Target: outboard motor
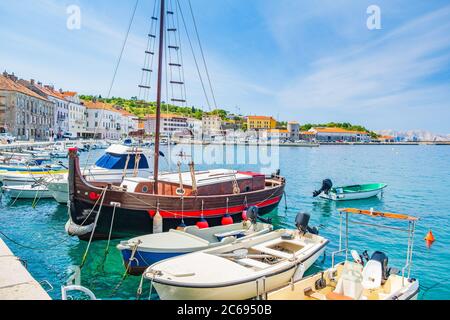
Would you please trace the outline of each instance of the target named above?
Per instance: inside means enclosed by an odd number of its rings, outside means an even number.
[[[299,213],[296,218],[295,223],[298,230],[304,233],[304,234],[309,233],[317,235],[319,234],[319,230],[316,227],[312,228],[309,227],[310,215],[311,214],[305,213]]]
[[[249,221],[253,224],[255,224],[259,221],[263,223],[270,224],[272,224],[272,219],[265,219],[259,216],[259,208],[255,206],[254,206],[247,208],[247,217]]]
[[[333,184],[331,180],[329,179],[325,179],[322,184],[322,188],[320,190],[316,191],[314,191],[313,196],[316,197],[320,195],[322,193],[328,194],[332,188],[333,186]]]
[[[247,213],[247,217],[251,224],[256,224],[258,220],[258,214],[259,208],[255,206],[248,208]]]
[[[388,256],[384,253],[379,251],[377,251],[372,255],[371,260],[373,261],[377,261],[381,263],[382,267],[382,284],[384,285],[389,278],[388,262],[389,262]]]

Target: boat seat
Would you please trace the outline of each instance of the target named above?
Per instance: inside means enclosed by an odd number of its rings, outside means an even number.
[[[367,263],[367,264],[363,271],[363,279],[362,284],[364,288],[364,289],[371,290],[377,289],[381,287],[382,283],[382,264],[378,261],[372,260]]]
[[[346,262],[344,268],[337,284],[336,289],[333,293],[338,295],[347,297],[355,300],[359,300],[362,297],[364,289],[362,282],[363,282],[362,266],[358,264],[351,262]]]
[[[270,265],[253,259],[245,258],[243,259],[241,259],[237,260],[238,263],[245,266],[252,267],[262,270],[266,269],[270,267]]]
[[[234,237],[239,238],[245,236],[246,230],[242,229],[240,230],[236,230],[228,232],[216,234],[214,236],[220,241],[221,241],[225,238],[230,237]]]

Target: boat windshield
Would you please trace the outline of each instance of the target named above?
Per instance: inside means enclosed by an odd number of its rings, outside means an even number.
[[[124,169],[126,164],[128,155],[126,154],[119,155],[115,154],[107,153],[96,162],[96,166],[107,169],[115,169],[117,170]],[[139,163],[138,169],[149,169],[149,165],[147,160],[145,156],[141,154],[141,157]],[[135,154],[131,154],[129,160],[127,169],[133,170],[135,168],[136,156]]]

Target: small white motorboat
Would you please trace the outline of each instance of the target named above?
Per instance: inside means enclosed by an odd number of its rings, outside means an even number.
[[[281,289],[268,293],[266,297],[269,300],[416,300],[419,292],[419,281],[410,277],[413,253],[415,226],[418,219],[407,215],[377,212],[371,210],[341,209],[340,214],[341,223],[339,251],[332,253],[332,267],[325,271],[286,286]],[[361,255],[356,251],[350,251],[348,247],[348,240],[349,214],[360,215],[374,219],[380,219],[403,221],[408,223],[408,228],[402,229],[397,226],[378,225],[352,221],[351,223],[383,229],[394,230],[408,233],[408,239],[406,263],[402,270],[388,267],[388,256],[382,252],[377,251],[370,258],[366,251]],[[345,261],[335,265],[335,256],[345,252]],[[349,261],[350,252],[354,261]],[[347,231],[343,235],[343,229]]]
[[[331,180],[327,179],[323,181],[322,189],[314,192],[314,197],[320,196],[321,198],[330,200],[335,201],[340,201],[359,200],[371,198],[377,196],[385,190],[388,186],[387,184],[379,183],[369,184],[355,185],[339,187],[333,187]]]
[[[51,180],[52,181],[47,182],[47,187],[49,191],[52,195],[55,200],[60,204],[67,204],[69,195],[68,194],[68,176],[69,175],[65,174],[64,175],[60,175]]]
[[[2,189],[4,193],[8,195],[13,199],[49,199],[53,198],[51,193],[46,186],[42,185],[20,185],[18,186],[3,186]]]
[[[33,172],[27,171],[21,172],[23,171],[13,172],[0,172],[0,182],[2,182],[3,186],[11,186],[30,185],[41,182],[46,181],[50,181],[54,178],[58,176],[63,174],[67,174],[67,170],[51,170],[47,171],[41,171]]]
[[[305,271],[310,268],[317,259],[322,256],[329,241],[321,236],[308,232],[309,215],[301,214],[297,218],[297,224],[298,230],[279,230],[226,245],[193,253],[170,259],[154,264],[145,271],[144,277],[150,280],[162,300],[245,300],[257,297],[264,293],[284,286],[290,282],[297,281],[303,277]]]
[[[212,227],[208,227],[200,228],[201,225],[207,223],[206,221],[200,221],[198,226],[191,226],[187,227],[182,230],[171,230],[165,233],[156,233],[134,238],[130,240],[121,242],[117,247],[122,254],[127,273],[134,275],[141,275],[148,267],[157,262],[170,258],[231,243],[235,241],[241,241],[250,237],[255,237],[272,231],[274,227],[270,224],[258,222],[258,207],[250,207],[247,212],[248,220],[242,223]]]

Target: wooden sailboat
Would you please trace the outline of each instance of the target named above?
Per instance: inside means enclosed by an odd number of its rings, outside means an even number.
[[[136,177],[124,178],[122,184],[116,184],[101,182],[89,182],[83,177],[76,148],[69,149],[69,203],[70,219],[66,227],[69,234],[77,236],[81,239],[94,239],[117,238],[163,232],[185,225],[194,225],[201,221],[206,220],[210,226],[242,222],[245,209],[252,206],[258,207],[260,215],[272,212],[282,200],[285,186],[285,179],[277,174],[268,177],[262,174],[232,170],[223,170],[195,171],[193,162],[190,166],[190,171],[174,173],[159,174],[162,73],[163,69],[165,18],[166,11],[165,0],[160,0],[159,50],[154,161],[153,177],[149,179]]]

